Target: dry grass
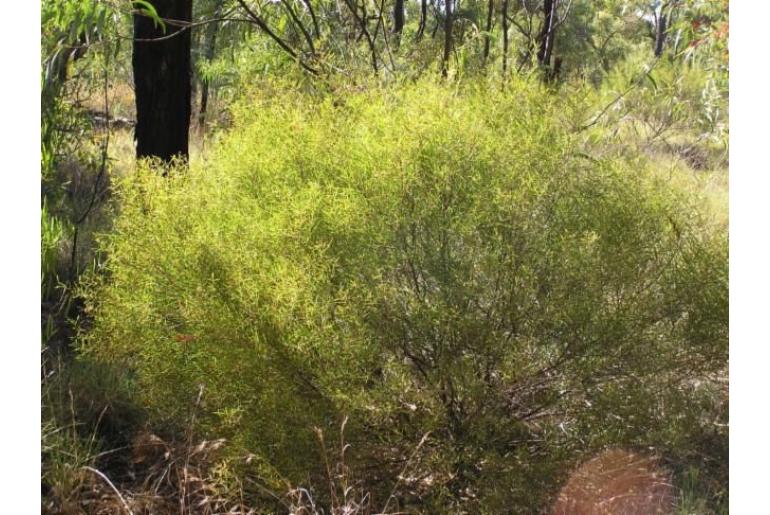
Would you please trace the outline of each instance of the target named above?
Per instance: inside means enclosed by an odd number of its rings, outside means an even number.
[[[222,486],[213,472],[220,451],[224,445],[224,440],[204,440],[194,444],[187,442],[168,442],[149,432],[142,432],[135,437],[130,447],[130,473],[117,482],[108,472],[95,467],[100,457],[111,452],[87,454],[86,459],[69,459],[56,476],[49,476],[53,483],[44,496],[42,512],[46,514],[74,515],[79,514],[97,515],[116,514],[158,514],[211,515],[218,513],[237,515],[255,514],[258,510],[246,506],[237,495]],[[70,452],[60,447],[57,451],[66,456]]]

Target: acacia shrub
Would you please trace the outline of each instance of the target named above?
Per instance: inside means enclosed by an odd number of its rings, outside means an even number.
[[[165,179],[145,167],[119,184],[120,213],[102,245],[109,256],[105,273],[86,289],[94,327],[81,338],[81,351],[129,369],[153,423],[171,430],[187,427],[194,411],[201,432],[230,440],[230,447],[249,454],[251,473],[270,485],[318,483],[326,468],[317,450],[313,427],[335,435],[344,415],[356,467],[378,500],[384,500],[423,435],[430,434],[399,482],[402,503],[418,502],[426,511],[529,512],[555,492],[566,467],[584,453],[608,444],[661,444],[686,413],[692,389],[666,387],[724,369],[726,362],[726,248],[724,238],[710,229],[696,199],[668,187],[638,161],[597,161],[582,154],[579,141],[562,122],[565,106],[535,81],[514,81],[503,91],[487,85],[439,85],[427,82],[387,89],[374,88],[318,97],[269,87],[248,91],[233,110],[234,125],[205,160]]]

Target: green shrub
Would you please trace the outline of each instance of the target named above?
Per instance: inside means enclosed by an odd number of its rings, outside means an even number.
[[[202,430],[258,457],[250,463],[264,482],[285,478],[293,484],[311,484],[325,473],[312,428],[334,435],[344,415],[351,416],[347,434],[359,473],[383,501],[422,436],[431,434],[400,483],[401,503],[419,497],[424,511],[529,512],[552,493],[575,456],[608,444],[665,445],[672,431],[682,433],[692,389],[676,386],[726,367],[727,267],[725,237],[711,234],[696,202],[662,183],[641,164],[587,159],[560,121],[565,106],[534,82],[522,81],[500,91],[491,87],[443,86],[425,82],[388,90],[372,89],[334,98],[281,93],[267,85],[246,93],[234,112],[234,129],[220,141],[209,159],[166,179],[145,167],[119,185],[120,211],[113,233],[104,238],[108,272],[87,289],[94,326],[81,340],[82,351],[129,369],[154,423],[176,429],[188,423],[201,384],[204,388],[199,418]]]
[[[611,106],[603,118],[609,132],[623,130],[624,125],[628,126],[628,132],[623,134],[627,143],[629,135],[645,146],[661,141],[669,151],[691,147],[702,147],[702,152],[726,154],[728,133],[728,95],[725,71],[678,60],[663,59],[655,61],[645,52],[632,53],[608,73],[598,91],[597,106]]]

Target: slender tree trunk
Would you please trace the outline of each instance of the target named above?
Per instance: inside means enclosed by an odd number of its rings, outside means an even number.
[[[543,27],[539,39],[539,47],[537,56],[539,64],[546,68],[550,67],[551,58],[555,33],[556,13],[556,9],[558,5],[558,0],[545,0],[543,5],[544,21]]]
[[[452,12],[452,0],[445,0],[445,16],[444,33],[445,31],[444,47],[442,65],[442,75],[445,79],[448,75],[448,69],[452,46],[453,13]]]
[[[320,38],[320,29],[318,21],[310,0],[303,0],[303,1],[307,8],[312,20],[314,28],[316,39]]]
[[[204,57],[207,64],[213,60],[215,50],[217,33],[219,24],[216,21],[208,25],[205,37],[204,48]],[[198,118],[198,125],[202,132],[205,128],[205,121],[207,110],[210,84],[208,79],[203,77],[201,87],[200,108]],[[222,15],[224,0],[217,0],[215,6],[213,17],[216,19],[220,18]]]
[[[662,9],[657,18],[655,40],[654,53],[655,57],[660,57],[663,53],[667,36],[668,20]]]
[[[427,0],[421,0],[421,11],[418,29],[416,37],[418,41],[423,37],[427,21]]]
[[[494,0],[489,0],[488,3],[487,21],[485,30],[486,32],[484,44],[483,57],[483,63],[486,64],[489,56],[491,41],[491,34],[493,22],[494,6]]]
[[[135,132],[137,157],[157,157],[166,162],[177,156],[185,160],[189,157],[189,130],[191,110],[191,44],[190,29],[177,26],[171,20],[191,21],[192,17],[192,0],[155,0],[151,2],[161,17],[168,20],[165,24],[165,31],[150,18],[140,14],[134,14],[133,68],[135,87],[137,122]]]
[[[502,67],[503,77],[507,72],[508,59],[509,47],[509,31],[508,10],[509,0],[503,0],[501,17],[502,19],[503,45],[503,50]]]
[[[404,0],[395,0],[394,5],[394,9],[393,14],[394,24],[393,31],[397,36],[397,40],[399,39],[401,34],[402,34],[405,21],[404,4]]]

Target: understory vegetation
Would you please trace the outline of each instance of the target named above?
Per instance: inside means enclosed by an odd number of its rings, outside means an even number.
[[[453,60],[438,61],[439,39],[408,43],[422,27],[410,16],[389,64],[379,43],[365,44],[336,47],[324,39],[306,64],[320,70],[310,74],[260,31],[241,33],[231,25],[222,26],[218,55],[207,55],[204,37],[194,84],[213,89],[205,119],[192,129],[189,160],[134,159],[130,50],[105,34],[131,30],[109,2],[68,2],[44,0],[41,241],[42,510],[49,513],[485,513],[548,513],[573,469],[607,448],[657,456],[677,493],[672,513],[727,513],[728,395],[727,73],[720,3],[683,3],[695,13],[670,27],[671,55],[653,56],[652,44],[637,35],[645,19],[624,10],[625,26],[612,16],[623,2],[578,2],[562,21],[560,69],[531,63],[538,41],[517,36],[481,56],[485,32],[474,35],[468,12],[459,17]],[[94,44],[83,58],[57,54],[74,33]],[[241,2],[199,2],[202,16],[227,17]],[[64,5],[96,5],[74,30]],[[692,21],[714,20],[707,38]],[[579,38],[581,27],[591,27],[591,41]]]

